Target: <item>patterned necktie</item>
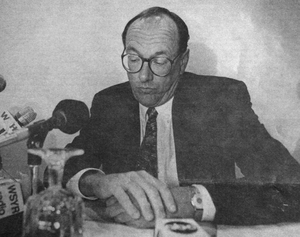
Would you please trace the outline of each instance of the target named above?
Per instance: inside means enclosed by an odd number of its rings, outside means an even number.
[[[140,161],[138,165],[138,168],[146,171],[155,177],[157,177],[157,124],[156,120],[158,112],[154,109],[156,108],[151,107],[147,109],[148,120],[146,126],[145,135],[143,139],[142,143],[140,147]]]

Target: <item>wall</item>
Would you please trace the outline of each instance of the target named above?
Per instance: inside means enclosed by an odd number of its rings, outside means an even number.
[[[188,70],[195,73],[225,76],[245,81],[251,95],[254,109],[270,133],[284,144],[298,161],[300,161],[300,69],[299,65],[300,51],[300,2],[296,0],[279,1],[261,0],[192,0],[188,1],[172,0],[134,1],[90,0],[86,1],[74,0],[0,0],[0,73],[7,81],[7,87],[0,95],[0,111],[7,109],[13,112],[27,105],[33,107],[38,114],[37,120],[49,118],[56,104],[63,99],[75,99],[82,100],[90,107],[93,96],[96,92],[111,85],[128,80],[121,65],[120,56],[123,49],[120,36],[127,21],[144,9],[156,5],[168,8],[182,17],[189,27],[191,38],[189,46],[191,54]],[[14,176],[18,170],[26,173],[26,146],[24,141],[1,149],[5,168],[11,171]],[[75,137],[54,130],[49,133],[44,147],[63,147]]]

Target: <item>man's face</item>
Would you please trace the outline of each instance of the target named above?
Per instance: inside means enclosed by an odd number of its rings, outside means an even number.
[[[172,60],[177,56],[178,50],[178,37],[177,28],[174,22],[167,17],[151,17],[153,18],[140,19],[132,23],[128,30],[126,37],[126,49],[125,53],[134,54],[147,59],[156,56],[166,57]],[[187,63],[188,53],[181,55],[174,61],[171,71],[167,76],[159,77],[151,72],[148,62],[144,62],[142,69],[136,73],[128,73],[128,76],[134,96],[140,103],[147,107],[155,107],[164,104],[173,96],[181,74],[184,72]]]

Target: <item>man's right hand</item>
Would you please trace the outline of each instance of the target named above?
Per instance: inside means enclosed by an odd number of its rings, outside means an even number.
[[[146,221],[145,218],[141,217],[138,219],[134,219],[129,216],[124,209],[118,202],[115,197],[113,197],[106,200],[106,208],[105,212],[107,217],[113,218],[115,222],[138,228],[155,228],[155,220],[150,221]],[[194,218],[194,214],[195,210],[191,203],[191,199],[193,194],[191,187],[187,186],[185,187],[174,187],[170,189],[174,198],[177,207],[177,211],[173,213],[168,212],[166,218]],[[137,208],[138,204],[131,194],[129,194],[130,199]],[[201,220],[196,220],[199,221]]]
[[[176,212],[176,205],[171,192],[166,185],[146,172],[146,171],[133,171],[131,172],[114,174],[104,175],[98,172],[88,172],[80,178],[79,187],[82,193],[86,196],[95,196],[104,200],[113,196],[115,197],[127,213],[134,219],[139,219],[141,215],[149,222],[155,218],[164,218],[166,215],[165,208],[170,212]],[[139,205],[141,212],[138,209],[132,202],[127,192],[131,194],[135,198]]]

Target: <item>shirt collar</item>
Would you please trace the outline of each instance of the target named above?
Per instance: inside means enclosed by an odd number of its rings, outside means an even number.
[[[173,96],[170,100],[163,104],[159,106],[155,107],[156,111],[158,112],[158,116],[162,116],[164,117],[169,116],[171,115],[172,105],[174,97]],[[139,103],[140,113],[140,117],[145,118],[143,119],[147,120],[146,113],[148,109],[148,107],[146,107],[143,105]]]

